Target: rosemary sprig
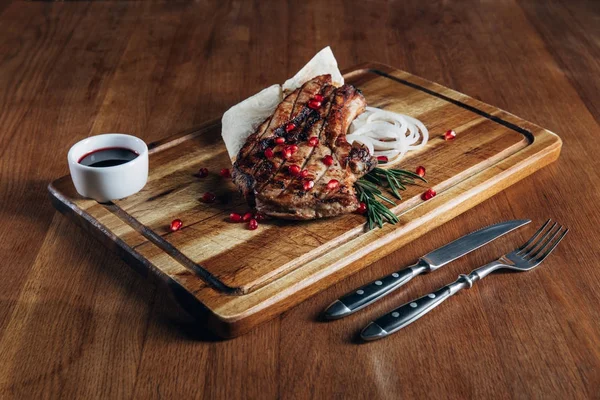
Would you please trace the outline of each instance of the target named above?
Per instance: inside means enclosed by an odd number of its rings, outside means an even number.
[[[367,207],[367,223],[370,230],[374,228],[375,224],[381,228],[385,220],[386,221],[395,224],[398,220],[395,214],[394,214],[380,201],[376,199],[379,198],[394,205],[394,202],[382,194],[382,192],[372,183],[365,179],[360,179],[355,183],[355,187],[357,190],[359,201],[364,202]]]
[[[367,207],[367,223],[369,230],[373,229],[375,225],[382,227],[384,222],[388,222],[394,224],[398,222],[398,218],[384,205],[382,201],[395,205],[397,204],[387,197],[378,187],[386,187],[396,198],[402,200],[399,191],[406,190],[406,185],[411,184],[415,184],[415,179],[425,182],[427,182],[424,178],[412,172],[399,169],[385,169],[377,167],[355,183],[355,187],[360,201],[365,203]]]

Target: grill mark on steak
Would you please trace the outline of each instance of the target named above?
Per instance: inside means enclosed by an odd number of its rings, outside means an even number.
[[[271,179],[277,177],[283,180],[289,175],[285,172],[289,166],[298,163],[295,161],[303,155],[304,146],[298,146],[298,150],[294,153],[290,159],[281,158],[281,163],[274,176],[267,180],[256,188],[256,193],[261,193],[268,185]],[[311,111],[306,119],[299,129],[295,129],[295,133],[289,132],[293,134],[287,136],[286,145],[283,147],[296,143],[300,140],[300,136],[306,136],[306,131],[311,129],[315,122],[319,120],[319,115],[316,111]]]
[[[353,185],[359,177],[370,171],[374,165],[371,161],[368,167],[362,168],[360,172],[352,170],[353,174],[348,172],[348,160],[353,147],[346,141],[345,137],[350,124],[358,115],[364,111],[365,103],[362,93],[352,86],[348,85],[343,85],[336,93],[336,101],[344,107],[336,107],[335,114],[331,115],[332,127],[327,132],[327,144],[331,150],[334,159],[334,163],[325,173],[319,183],[315,185],[318,189],[319,199],[326,202],[338,201],[342,202],[349,206],[358,207],[358,201],[356,198]],[[328,190],[327,187],[328,182],[333,179],[337,180],[339,184],[338,188],[333,190]],[[369,155],[369,159],[376,160],[375,158]],[[354,201],[346,201],[350,198]]]
[[[331,102],[335,88],[333,85],[325,85],[320,93],[324,97],[321,108],[317,111],[313,110],[307,122],[301,130],[291,132],[294,138],[303,143],[295,154],[286,162],[286,166],[294,165],[298,165],[301,170],[305,168],[315,148],[307,145],[308,138],[315,137],[319,138],[323,129],[323,125],[331,107]],[[259,191],[262,197],[272,196],[276,197],[282,194],[290,183],[299,179],[299,178],[290,175],[286,167],[281,167],[273,179],[285,184],[281,186],[272,186],[268,184],[262,187]]]
[[[345,163],[340,160],[340,156],[335,150],[337,146],[350,146],[345,140],[338,142],[339,137],[345,138],[345,134],[350,124],[354,119],[364,108],[365,101],[361,94],[357,92],[355,88],[349,85],[344,85],[336,90],[334,94],[331,109],[328,114],[324,129],[320,142],[322,145],[315,149],[312,159],[307,160],[307,169],[312,172],[315,185],[311,191],[318,194],[317,199],[324,199],[333,192],[327,189],[327,183],[332,179],[338,180],[341,188],[347,174],[345,170]],[[328,155],[332,155],[335,164],[328,167],[322,162],[323,158]],[[301,183],[298,183],[295,188],[290,188],[290,192],[293,189],[300,190]],[[354,103],[349,105],[350,102]]]
[[[273,143],[273,136],[276,132],[277,126],[277,121],[287,122],[300,93],[300,88],[287,95],[284,99],[277,107],[272,116],[267,119],[257,128],[256,132],[249,136],[243,146],[240,150],[232,169],[232,179],[248,202],[253,207],[255,203],[254,196],[254,188],[256,181],[254,176],[255,172],[258,168],[266,168],[262,166],[264,158],[264,150]]]
[[[311,150],[310,156],[304,161],[302,168],[308,171],[307,179],[312,179],[316,185],[321,177],[328,168],[323,162],[324,157],[331,154],[331,150],[323,142],[324,133],[327,129],[327,119],[331,111],[333,105],[333,101],[330,101],[328,110],[327,111],[327,116],[323,122],[321,131],[319,133],[319,145]],[[288,196],[294,192],[301,192],[300,197],[304,195],[302,180],[303,179],[295,178],[290,184],[286,190],[281,192],[278,196]],[[333,100],[333,96],[331,96],[331,100]]]
[[[259,142],[264,140],[265,136],[270,137],[268,134],[271,130],[277,127],[271,128],[274,120],[277,120],[279,115],[286,112],[291,103],[290,113],[301,91],[297,90],[286,96],[283,100],[277,107],[274,113],[269,117],[257,128],[256,132],[252,134],[247,138],[245,143],[238,153],[237,160],[248,161],[248,157],[253,153],[255,153],[256,146]]]
[[[282,156],[282,151],[285,147],[297,142],[297,138],[294,137],[298,131],[302,131],[309,123],[309,128],[316,121],[310,116],[316,114],[318,117],[318,111],[310,109],[307,105],[308,101],[316,95],[320,93],[324,86],[331,82],[331,75],[321,75],[305,83],[302,88],[295,106],[295,110],[292,111],[292,120],[295,124],[296,128],[289,132],[285,132],[285,123],[281,128],[281,135],[287,139],[285,145],[279,145],[274,148],[275,156],[270,160],[275,168],[275,174],[279,172],[287,162]],[[255,193],[260,193],[272,177],[272,174],[262,173],[264,174],[254,174],[256,181]]]
[[[303,88],[298,88],[290,95],[294,95],[291,101],[287,102],[286,107],[282,108],[278,106],[272,118],[271,132],[265,132],[258,142],[254,142],[259,144],[249,154],[248,159],[252,160],[254,165],[253,165],[251,173],[255,172],[264,159],[264,151],[268,147],[274,146],[274,139],[277,137],[282,136],[285,130],[285,124],[292,119],[292,114],[296,106]]]

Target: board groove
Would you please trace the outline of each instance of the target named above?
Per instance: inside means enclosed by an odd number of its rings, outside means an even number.
[[[379,64],[366,64],[346,74],[346,79],[363,90],[370,105],[402,110],[423,120],[433,135],[424,149],[405,157],[402,167],[415,168],[417,162],[425,162],[438,196],[427,202],[420,201],[419,195],[425,188],[411,187],[405,193],[405,200],[390,209],[400,217],[401,224],[371,231],[365,231],[363,217],[354,215],[309,222],[266,221],[257,232],[246,231],[242,226],[223,222],[230,211],[238,210],[243,201],[232,185],[213,175],[202,181],[193,176],[198,167],[208,162],[214,171],[228,166],[229,161],[220,139],[219,121],[213,121],[165,140],[150,144],[151,168],[148,183],[142,192],[128,198],[98,207],[97,203],[81,198],[76,194],[68,177],[61,178],[49,186],[53,202],[60,211],[69,213],[80,224],[140,269],[153,272],[174,291],[192,313],[201,312],[211,323],[212,328],[223,336],[236,336],[385,255],[557,158],[561,147],[560,139],[552,133],[503,111],[441,86]],[[224,200],[215,205],[204,205],[197,200],[208,187]],[[166,227],[171,218],[180,217],[185,220],[185,228],[172,234]],[[449,126],[460,132],[459,138],[450,144],[442,140],[440,136]]]
[[[226,285],[218,279],[207,270],[187,257],[162,237],[141,223],[117,205],[111,202],[104,205],[107,209],[138,232],[155,245],[171,256],[176,261],[197,276],[214,289],[227,294],[241,294],[239,288],[233,288]]]
[[[374,73],[416,89],[424,92],[435,97],[437,97],[451,103],[468,110],[483,117],[498,123],[524,135],[528,139],[530,143],[533,142],[534,138],[533,134],[528,130],[516,125],[496,116],[495,116],[463,102],[449,97],[414,83],[388,74],[382,71],[375,69],[371,69],[368,71]]]

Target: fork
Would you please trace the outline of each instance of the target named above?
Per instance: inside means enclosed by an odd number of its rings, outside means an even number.
[[[551,221],[550,218],[524,245],[488,264],[474,270],[468,275],[461,274],[456,281],[418,299],[405,304],[372,322],[364,328],[361,334],[361,339],[369,341],[379,339],[387,336],[399,330],[415,321],[461,290],[472,287],[474,283],[484,278],[491,273],[497,270],[506,269],[522,272],[531,270],[540,265],[556,247],[569,230],[555,222],[548,228]]]

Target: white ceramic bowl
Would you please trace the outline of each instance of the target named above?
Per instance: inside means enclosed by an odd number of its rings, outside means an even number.
[[[72,180],[77,191],[82,196],[95,199],[99,202],[105,202],[124,198],[137,192],[143,188],[147,181],[148,173],[148,148],[144,141],[134,136],[116,133],[111,133],[91,137],[84,139],[72,146],[68,153],[68,162]],[[112,147],[120,147],[132,150],[139,154],[136,158],[120,165],[105,167],[91,167],[78,163],[82,157],[96,150]]]

